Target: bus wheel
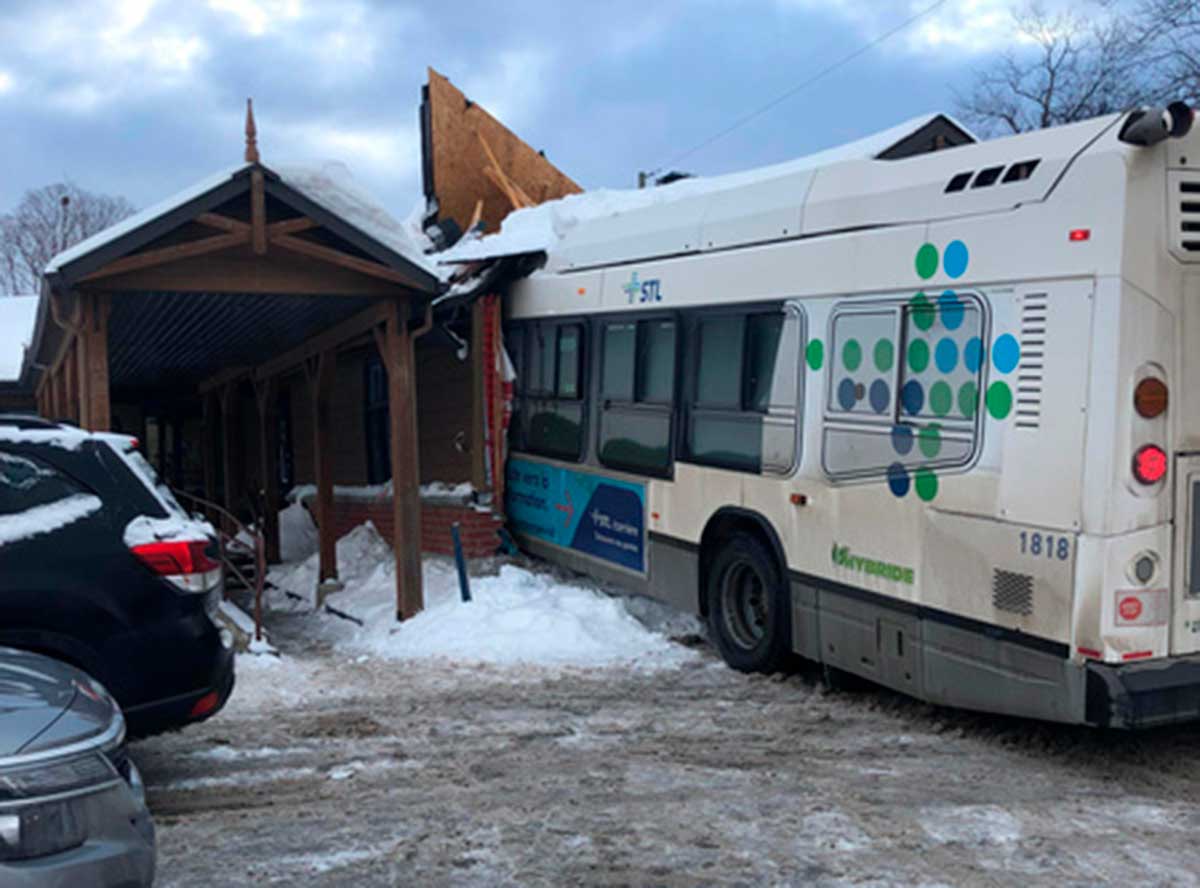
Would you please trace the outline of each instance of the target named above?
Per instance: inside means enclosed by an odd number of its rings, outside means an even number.
[[[770,673],[782,670],[791,658],[791,626],[787,590],[776,558],[762,541],[749,533],[735,533],[714,557],[705,582],[710,630],[725,661],[738,671]]]

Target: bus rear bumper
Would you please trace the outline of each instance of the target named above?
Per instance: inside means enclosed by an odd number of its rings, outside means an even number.
[[[1117,665],[1092,662],[1087,663],[1086,702],[1086,722],[1097,726],[1131,729],[1143,729],[1200,720],[1200,656],[1167,658],[1135,664]]]

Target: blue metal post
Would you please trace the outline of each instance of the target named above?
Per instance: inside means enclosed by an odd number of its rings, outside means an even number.
[[[461,598],[463,602],[471,602],[471,595],[465,561],[460,537],[459,522],[454,522],[451,527]]]

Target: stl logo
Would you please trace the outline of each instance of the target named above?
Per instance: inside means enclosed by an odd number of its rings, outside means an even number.
[[[628,304],[655,302],[662,302],[661,285],[660,279],[653,279],[640,282],[638,273],[634,271],[629,282],[622,287],[628,298]]]

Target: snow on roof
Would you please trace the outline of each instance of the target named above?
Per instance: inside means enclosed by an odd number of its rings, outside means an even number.
[[[275,168],[284,183],[366,235],[438,278],[445,278],[445,273],[425,255],[420,245],[423,237],[420,232],[393,217],[384,207],[357,185],[347,167],[339,162],[327,162],[317,166],[287,166]]]
[[[273,170],[285,184],[324,209],[420,268],[439,278],[445,276],[421,250],[418,234],[393,217],[377,202],[355,184],[347,167],[334,161],[315,166],[284,166]],[[251,164],[242,164],[219,171],[54,256],[45,268],[45,274],[52,274],[82,257],[126,235],[219,187],[248,168]]]
[[[48,275],[56,273],[65,266],[90,253],[133,232],[157,218],[217,188],[248,167],[247,163],[219,171],[195,183],[175,194],[101,231],[53,257],[43,272]]]
[[[32,341],[37,312],[39,296],[15,296],[13,297],[0,297],[0,383],[17,381],[20,377],[26,348]]]
[[[440,263],[451,264],[549,250],[571,230],[582,223],[649,207],[768,181],[846,161],[874,158],[939,117],[946,117],[968,135],[970,130],[943,114],[926,114],[858,140],[778,164],[719,176],[686,178],[664,186],[627,190],[600,189],[572,195],[527,209],[516,210],[505,218],[499,233],[481,238],[466,239],[435,257]]]

